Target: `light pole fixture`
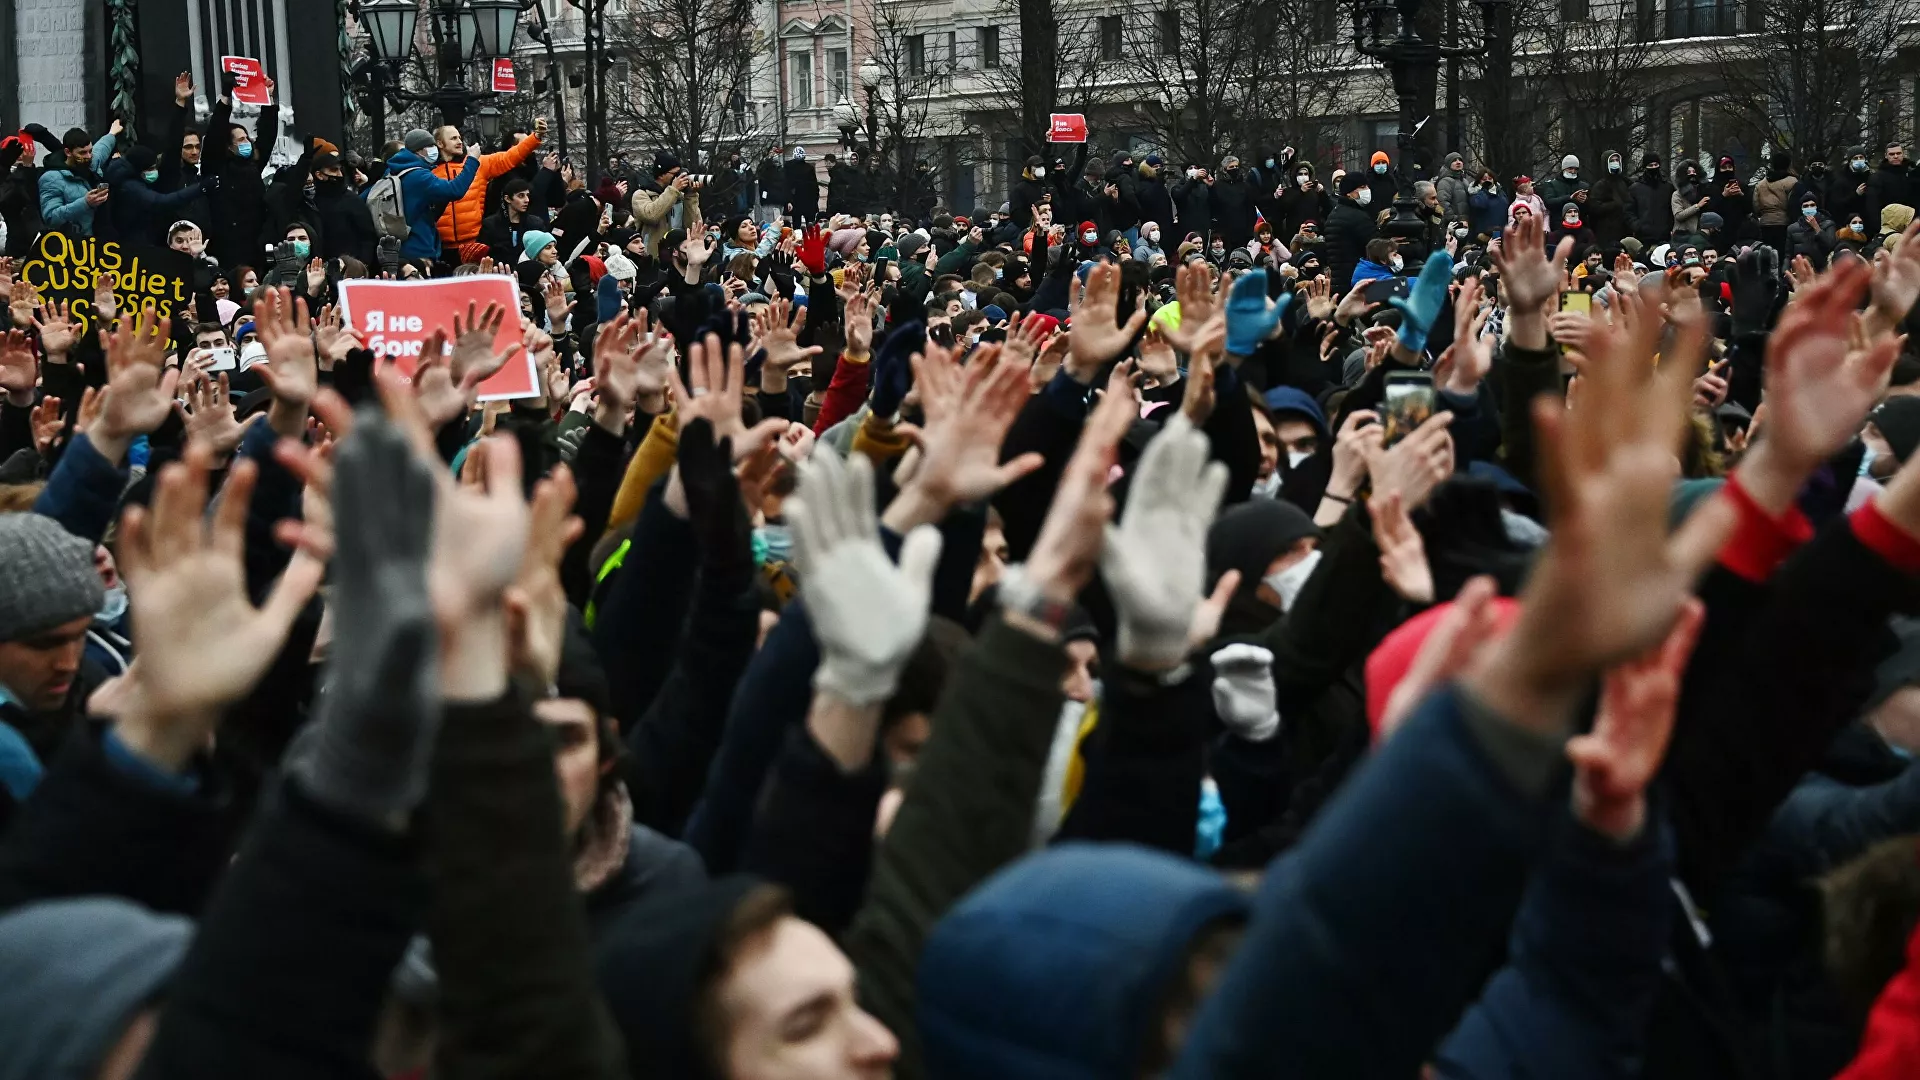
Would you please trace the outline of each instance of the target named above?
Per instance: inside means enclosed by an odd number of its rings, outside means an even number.
[[[1430,96],[1441,58],[1491,58],[1500,46],[1493,31],[1499,14],[1507,8],[1509,0],[1478,0],[1488,33],[1482,44],[1439,44],[1422,38],[1416,21],[1424,0],[1371,0],[1353,8],[1353,47],[1357,53],[1380,61],[1391,77],[1399,113],[1397,140],[1402,168],[1426,164],[1415,160],[1418,131],[1435,109]]]
[[[425,94],[402,88],[399,70],[412,54],[419,13],[417,0],[356,0],[353,13],[367,31],[367,50],[373,62],[361,71],[378,106],[375,126],[384,133],[384,102],[391,99],[396,105],[431,104],[439,108],[444,123],[457,126],[473,106],[496,97],[491,89],[470,89],[466,84],[463,66],[470,61],[490,61],[511,56],[519,20],[539,0],[431,0],[428,22],[438,68],[439,87]]]
[[[396,64],[403,62],[411,52],[418,13],[417,5],[411,0],[362,0],[358,7],[357,16],[360,23],[368,32],[368,52],[378,62]]]

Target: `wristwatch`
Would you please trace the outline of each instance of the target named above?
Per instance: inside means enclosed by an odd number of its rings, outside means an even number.
[[[1014,564],[1007,567],[998,586],[997,599],[1003,611],[1016,613],[1050,628],[1057,633],[1062,632],[1072,618],[1074,606],[1071,602],[1063,602],[1047,596],[1029,577],[1024,564]]]

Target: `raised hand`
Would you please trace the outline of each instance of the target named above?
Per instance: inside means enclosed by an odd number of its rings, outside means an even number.
[[[61,399],[57,397],[46,397],[31,411],[30,420],[35,449],[43,458],[48,454],[59,437],[65,425],[61,409]],[[87,392],[93,393],[90,387]]]
[[[1639,293],[1617,297],[1614,321],[1596,325],[1596,349],[1590,357],[1579,409],[1546,399],[1535,401],[1534,418],[1540,439],[1540,474],[1551,536],[1528,582],[1519,625],[1496,649],[1497,659],[1474,674],[1475,691],[1490,705],[1517,723],[1554,730],[1569,722],[1579,691],[1596,672],[1644,651],[1667,636],[1697,575],[1710,564],[1732,526],[1733,514],[1723,495],[1699,505],[1676,532],[1667,527],[1675,453],[1688,426],[1690,386],[1702,343],[1700,327],[1689,327],[1661,350],[1661,364],[1651,363],[1665,324]]]
[[[897,567],[880,544],[875,515],[872,464],[859,453],[843,464],[836,454],[819,454],[801,464],[799,491],[786,505],[810,616],[823,658],[814,678],[816,687],[856,706],[879,704],[895,692],[899,675],[924,633],[929,614],[931,581],[941,547],[941,537],[932,525],[920,525],[906,535]]]
[[[844,315],[845,347],[846,354],[853,357],[870,356],[875,331],[874,314],[878,304],[878,291],[870,290],[854,297],[847,302]]]
[[[767,353],[765,364],[783,373],[799,363],[812,360],[824,351],[819,346],[801,347],[796,338],[806,325],[808,309],[803,307],[794,315],[790,302],[785,297],[777,297],[770,302],[765,311],[755,317],[755,322]],[[870,322],[867,333],[871,334]]]
[[[1550,261],[1544,253],[1544,224],[1533,215],[1517,218],[1498,249],[1489,249],[1489,255],[1500,274],[1509,309],[1535,312],[1558,294],[1564,283],[1563,268],[1573,249],[1574,238],[1569,236],[1562,239]]]
[[[1087,420],[1072,458],[1067,464],[1034,547],[1022,571],[1025,580],[1042,595],[1058,603],[1071,603],[1090,579],[1102,556],[1104,533],[1115,503],[1107,488],[1109,472],[1117,457],[1118,444],[1138,417],[1139,397],[1127,364],[1115,367],[1105,392]]]
[[[1768,340],[1765,354],[1768,416],[1765,434],[1756,450],[1779,456],[1786,466],[1808,473],[1852,439],[1885,387],[1893,363],[1901,349],[1903,339],[1886,332],[1870,343],[1862,341],[1853,313],[1867,292],[1874,273],[1860,260],[1844,260],[1801,291],[1801,299],[1782,314]]]
[[[272,392],[276,403],[294,424],[290,432],[277,417],[274,427],[284,435],[294,436],[304,429],[306,410],[318,388],[317,356],[312,339],[312,329],[304,299],[294,298],[286,287],[266,288],[255,304],[255,325],[261,343],[267,350],[269,364],[258,366],[263,380]]]
[[[345,360],[350,352],[357,348],[364,348],[364,344],[356,331],[344,325],[340,312],[330,304],[323,309],[320,318],[314,323],[314,336],[320,367],[324,370],[331,370],[333,366]]]
[[[1048,321],[1044,315],[1032,313],[1010,326],[1003,348],[1003,360],[1031,368],[1051,338],[1045,327]]]
[[[1453,414],[1445,410],[1437,412],[1393,446],[1375,450],[1368,458],[1367,464],[1374,499],[1394,494],[1400,498],[1403,510],[1410,512],[1423,504],[1437,486],[1452,475],[1454,462],[1452,443],[1447,430]]]
[[[1335,437],[1331,474],[1326,492],[1339,500],[1351,501],[1357,493],[1360,485],[1368,476],[1368,464],[1381,450],[1385,432],[1376,413],[1366,410],[1356,410],[1347,417]]]
[[[215,380],[204,373],[197,373],[187,381],[185,399],[181,406],[189,441],[204,444],[216,459],[232,453],[241,445],[247,430],[236,418],[227,374],[221,371]]]
[[[1162,330],[1150,326],[1140,343],[1138,351],[1141,370],[1159,385],[1168,385],[1179,379],[1178,356]]]
[[[461,384],[453,379],[444,330],[436,330],[425,342],[412,378],[413,391],[426,421],[435,430],[452,421],[472,405],[474,398],[474,386]]]
[[[722,344],[718,335],[709,333],[704,342],[696,341],[688,349],[688,385],[683,383],[677,371],[669,369],[668,376],[676,407],[676,419],[681,425],[702,416],[713,423],[716,442],[725,438],[731,442],[735,460],[739,461],[761,449],[785,430],[786,421],[775,418],[763,421],[752,430],[746,429],[741,412],[744,378],[744,351],[738,343]]]
[[[1486,657],[1501,629],[1500,615],[1494,602],[1497,589],[1492,577],[1479,576],[1469,580],[1429,631],[1403,677],[1394,685],[1380,711],[1376,742],[1384,741],[1405,721],[1428,695],[1442,685],[1468,672]]]
[[[1330,279],[1323,275],[1313,278],[1306,286],[1307,313],[1309,318],[1315,320],[1327,320],[1334,315],[1337,305],[1332,295],[1332,288]]]
[[[1418,606],[1432,604],[1435,597],[1435,588],[1422,537],[1409,518],[1401,495],[1396,492],[1370,500],[1374,540],[1381,553],[1380,565],[1383,579],[1403,599]]]
[[[1277,333],[1282,319],[1293,298],[1291,293],[1284,293],[1276,302],[1267,297],[1267,275],[1263,272],[1243,274],[1232,283],[1226,307],[1226,352],[1235,357],[1249,356],[1265,341]],[[1182,322],[1185,327],[1184,308]]]
[[[1188,648],[1188,632],[1205,592],[1205,538],[1224,493],[1228,470],[1223,463],[1209,461],[1209,440],[1182,415],[1176,415],[1151,442],[1133,473],[1130,497],[1119,526],[1107,528],[1101,563],[1120,618],[1118,654],[1123,663],[1145,670],[1167,670],[1183,662]]]
[[[536,483],[530,514],[526,551],[517,580],[504,594],[512,668],[543,686],[552,685],[558,674],[563,650],[568,602],[560,578],[560,566],[567,550],[585,528],[580,518],[570,515],[577,494],[571,471],[565,464],[555,467],[552,476]]]
[[[1081,383],[1090,383],[1099,368],[1124,353],[1147,320],[1144,295],[1124,324],[1118,324],[1121,273],[1116,266],[1102,262],[1092,267],[1084,284],[1074,290],[1070,309],[1073,328],[1068,365],[1069,372]]]
[[[887,523],[900,533],[920,522],[937,522],[952,506],[984,499],[1042,465],[1041,455],[1028,453],[1002,464],[999,447],[1027,399],[1026,372],[994,345],[981,346],[962,370],[947,352],[931,344],[925,353],[914,354],[910,360],[926,418],[921,441],[924,455],[912,481],[888,510]]]
[[[1481,336],[1492,309],[1481,312],[1478,307],[1482,287],[1477,278],[1470,278],[1461,288],[1454,302],[1455,324],[1453,342],[1434,365],[1434,381],[1436,386],[1453,393],[1467,395],[1475,393],[1481,381],[1491,370],[1493,355],[1492,342]]]
[[[39,335],[42,348],[47,354],[50,362],[61,362],[71,351],[76,340],[78,329],[77,323],[71,318],[70,303],[62,301],[46,305],[31,315],[31,324]],[[103,324],[112,318],[109,314],[101,317]]]
[[[258,468],[248,460],[234,465],[211,516],[206,513],[211,455],[206,445],[190,442],[183,460],[161,469],[150,509],[130,507],[121,524],[117,563],[130,589],[133,635],[141,660],[133,692],[123,705],[117,731],[133,750],[168,768],[181,769],[196,751],[205,747],[222,711],[247,695],[277,656],[293,623],[319,585],[323,567],[319,561],[297,553],[260,608],[248,600],[243,560],[246,516]]]
[[[19,328],[23,328],[33,325],[33,317],[35,310],[40,304],[37,292],[32,285],[23,279],[15,279],[11,285],[9,308],[13,326]]]
[[[1176,348],[1190,355],[1196,346],[1199,330],[1220,310],[1224,309],[1228,284],[1223,274],[1216,281],[1212,270],[1205,263],[1194,261],[1182,266],[1176,273],[1176,298],[1180,306],[1180,326],[1166,331],[1167,340]]]
[[[1920,243],[1914,243],[1920,236],[1920,221],[1909,225],[1902,235],[1899,245],[1873,267],[1871,314],[1878,324],[1875,329],[1891,330],[1902,323],[1920,296]]]
[[[134,438],[155,431],[171,414],[179,373],[165,366],[169,324],[146,308],[131,319],[123,317],[115,330],[103,332],[108,373],[99,416],[87,433],[96,450],[117,466]]]
[[[1600,701],[1592,731],[1570,740],[1565,751],[1576,769],[1571,798],[1575,815],[1586,826],[1618,842],[1630,840],[1642,830],[1646,817],[1645,791],[1659,769],[1672,732],[1682,676],[1704,620],[1704,606],[1696,599],[1688,599],[1667,638],[1646,654],[1609,669],[1603,680]]]
[[[38,382],[38,362],[27,336],[19,330],[9,330],[0,340],[0,391],[4,391],[11,403],[18,407],[25,407],[31,404],[34,390]]]
[[[1216,314],[1202,330],[1195,342],[1195,349],[1190,358],[1188,377],[1184,386],[1181,413],[1197,428],[1203,427],[1210,418],[1216,403],[1216,377],[1218,365],[1226,360],[1227,320],[1223,314]]]

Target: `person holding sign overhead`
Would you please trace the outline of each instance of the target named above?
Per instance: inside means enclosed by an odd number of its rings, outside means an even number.
[[[222,75],[223,92],[212,110],[202,151],[203,186],[209,198],[212,219],[205,222],[209,250],[223,266],[249,265],[260,261],[266,187],[262,176],[279,131],[277,105],[269,103],[261,108],[255,133],[231,121],[233,74]],[[274,88],[273,79],[264,79],[270,95]]]

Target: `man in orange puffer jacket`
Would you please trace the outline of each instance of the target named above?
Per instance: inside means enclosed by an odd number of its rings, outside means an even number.
[[[477,242],[482,222],[488,211],[486,204],[489,181],[512,170],[529,159],[540,145],[547,129],[547,121],[543,118],[535,121],[533,133],[516,145],[498,153],[482,155],[479,159],[479,172],[465,194],[448,205],[437,221],[443,251],[449,260],[457,259],[460,245]],[[433,173],[443,179],[457,178],[463,169],[468,150],[458,128],[444,125],[433,132],[440,159],[433,167]]]

